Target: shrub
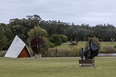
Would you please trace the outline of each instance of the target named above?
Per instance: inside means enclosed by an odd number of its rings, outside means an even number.
[[[56,48],[49,48],[49,50],[47,54],[48,57],[57,57],[55,56],[60,57],[66,57],[65,52],[67,52],[66,49],[57,49],[57,55],[56,52]]]
[[[55,46],[60,45],[61,45],[62,40],[59,38],[61,37],[55,34],[54,34],[50,36],[49,39],[50,42],[54,43]]]
[[[106,50],[100,50],[99,54],[100,53],[106,53]]]
[[[49,48],[47,55],[47,57],[56,57],[56,54],[58,58],[59,57],[74,57],[74,53],[73,55],[71,50],[73,49],[68,48],[70,49],[57,49],[57,54],[56,53],[56,48]]]
[[[56,55],[56,48],[49,48],[48,50],[47,57],[55,57]]]
[[[116,53],[116,49],[110,46],[104,46],[103,49],[104,51],[105,49],[106,53]]]
[[[67,57],[71,56],[70,51],[70,49],[58,49],[58,51],[57,56],[60,57]]]
[[[32,56],[35,56],[35,54],[31,48],[28,48]]]
[[[62,49],[58,48],[57,51],[57,55],[56,52],[56,48],[49,48],[47,55],[47,57],[57,57],[55,56],[60,57],[75,57],[79,55],[80,47],[75,46],[75,48],[74,46],[71,50],[70,48],[68,49]]]
[[[50,42],[50,48],[55,47],[54,43]]]
[[[113,47],[116,48],[116,45]]]
[[[68,37],[62,34],[57,35],[59,36],[62,42],[63,43],[68,41]]]
[[[101,46],[98,38],[94,37],[92,38],[89,38],[89,39],[87,43],[86,44],[87,47],[89,47],[89,43],[90,39],[92,39],[95,44],[98,45],[100,51],[101,47]]]
[[[4,51],[0,51],[0,57],[4,57],[4,55],[5,55],[7,51],[5,49]]]
[[[57,45],[61,45],[61,43],[63,43],[68,41],[68,37],[62,34],[57,34],[58,35],[54,34],[49,37],[49,41],[53,43],[52,45],[54,46],[54,45],[57,46]],[[53,44],[55,44],[53,45]]]
[[[80,47],[78,47],[74,46],[71,50],[71,54],[75,56],[79,56]]]

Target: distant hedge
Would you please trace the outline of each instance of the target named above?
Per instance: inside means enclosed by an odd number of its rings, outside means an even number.
[[[68,37],[62,34],[54,34],[49,37],[49,41],[53,43],[55,46],[60,45],[62,45],[60,44],[68,41]]]
[[[79,53],[80,47],[75,47],[71,49],[70,48],[68,49],[59,49],[61,48],[57,49],[57,54],[56,53],[56,48],[49,48],[48,53],[46,53],[46,56],[49,57],[56,57],[56,54],[58,58],[59,57],[75,57],[79,56]]]
[[[62,43],[67,42],[68,41],[68,37],[62,34],[57,35],[60,37]]]

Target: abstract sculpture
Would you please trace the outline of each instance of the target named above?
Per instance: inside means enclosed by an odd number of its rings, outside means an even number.
[[[98,55],[99,47],[94,43],[92,39],[89,41],[89,44],[90,48],[87,48],[87,46],[84,52],[84,54],[83,54],[83,48],[81,48],[79,54],[83,60],[83,58],[82,56],[84,55],[85,57],[86,61],[88,59],[92,59],[96,56]]]
[[[83,48],[81,46],[79,54],[82,60],[83,60]]]
[[[69,39],[69,40],[71,44],[69,44],[70,49],[71,48],[76,45],[78,44],[78,39],[76,35],[75,35],[73,36]],[[73,39],[75,38],[75,42],[71,40]]]
[[[76,35],[75,35],[71,37],[69,41],[70,41],[71,44],[69,45],[77,45],[78,41],[78,39]],[[74,38],[76,38],[76,43],[73,42],[70,40]]]
[[[99,47],[94,43],[92,39],[89,41],[89,47],[91,48],[87,48],[87,46],[83,54],[83,50],[82,46],[79,52],[79,54],[81,58],[81,60],[79,60],[79,66],[82,67],[92,67],[96,64],[95,63],[94,57],[98,55]],[[85,56],[85,60],[83,60],[83,56]]]
[[[41,38],[37,37],[39,38],[34,38],[31,42],[31,47],[33,51],[36,55],[35,54],[35,58],[41,58],[41,49],[40,51],[41,48],[40,47],[44,45],[45,45],[45,41]]]

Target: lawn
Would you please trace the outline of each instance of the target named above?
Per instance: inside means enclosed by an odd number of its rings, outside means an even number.
[[[114,47],[116,44],[116,42],[111,43],[113,42],[100,42],[101,46],[101,48],[104,46],[109,46]],[[59,46],[57,46],[57,48],[66,49],[70,48],[69,47],[69,44],[72,44],[69,42],[65,42],[67,43],[63,43]],[[85,48],[85,45],[87,41],[79,41],[77,45],[78,47],[82,47]]]
[[[116,58],[114,57],[95,57],[95,67],[79,67],[79,65],[78,60],[81,58],[77,57],[48,57],[40,59],[34,59],[34,57],[32,58],[7,58],[1,57],[0,60],[0,77],[116,77]]]
[[[67,43],[63,43],[59,46],[57,46],[57,48],[66,49],[70,48],[69,45],[70,44],[72,43],[68,42],[65,42]],[[83,47],[84,49],[86,42],[87,41],[79,41],[77,45],[79,47]]]
[[[109,46],[114,47],[116,44],[116,42],[100,42],[102,46]]]

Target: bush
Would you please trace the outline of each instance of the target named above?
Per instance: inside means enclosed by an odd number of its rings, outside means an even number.
[[[98,45],[100,51],[101,47],[101,46],[98,38],[94,37],[92,38],[89,38],[89,39],[87,43],[86,44],[87,47],[89,47],[89,43],[90,39],[92,39],[95,44]]]
[[[116,45],[113,47],[116,48]]]
[[[31,48],[28,48],[30,53],[31,53],[32,56],[35,56],[35,54]]]
[[[99,54],[100,53],[106,53],[106,50],[100,50]]]
[[[56,48],[49,48],[48,50],[47,57],[55,57],[56,55]]]
[[[74,46],[71,50],[71,54],[74,56],[79,56],[80,47],[78,47]]]
[[[62,40],[61,40],[59,35],[56,35],[54,34],[49,37],[49,41],[53,43],[55,46],[60,45],[61,45]]]
[[[50,48],[55,47],[55,46],[51,41],[50,44]]]
[[[104,51],[105,49],[106,53],[116,53],[116,49],[110,46],[104,46],[103,49]]]
[[[52,45],[54,46],[54,45],[57,46],[57,45],[61,45],[61,43],[63,43],[68,41],[68,37],[62,34],[57,34],[58,35],[54,34],[49,37],[49,41],[53,43]],[[53,44],[55,44],[53,45]]]
[[[68,57],[72,56],[70,53],[70,49],[58,49],[58,51],[57,56],[60,57]]]
[[[57,35],[59,36],[62,42],[63,43],[68,41],[68,37],[62,34]]]
[[[5,55],[7,51],[5,49],[4,51],[0,51],[0,57],[4,57],[4,55]]]
[[[69,49],[71,48],[67,49],[57,49],[57,54],[56,53],[56,48],[49,48],[47,55],[47,57],[56,57],[56,54],[58,58],[59,57],[75,57],[79,55],[79,52],[80,48],[78,47],[74,47],[74,49]]]

